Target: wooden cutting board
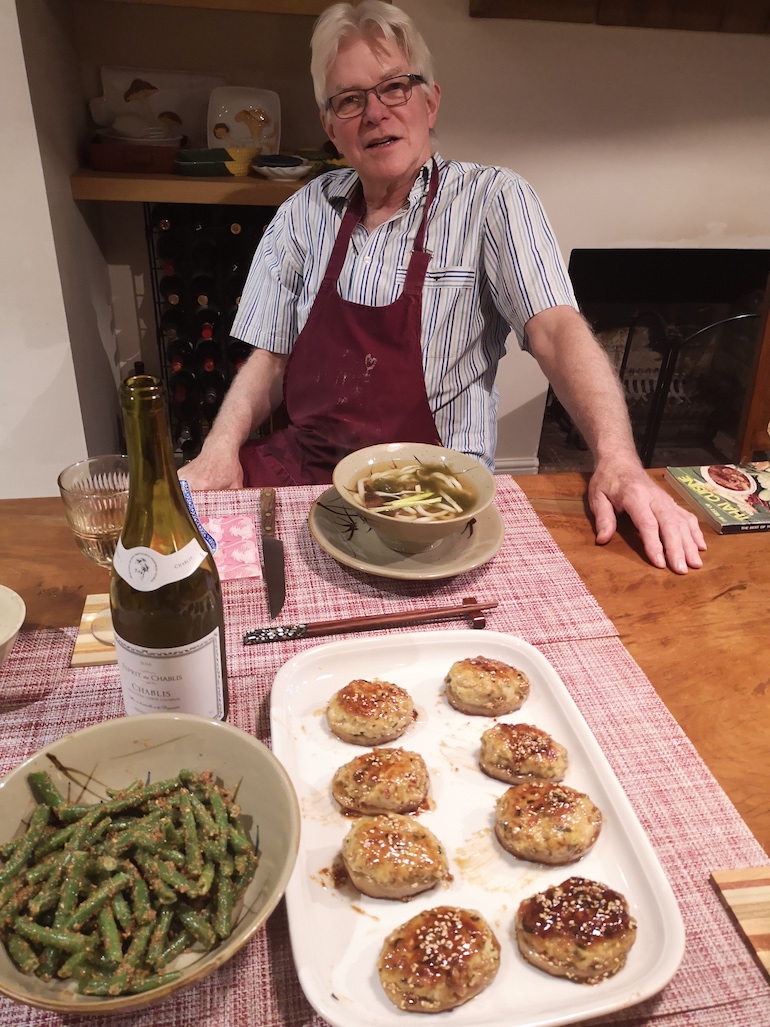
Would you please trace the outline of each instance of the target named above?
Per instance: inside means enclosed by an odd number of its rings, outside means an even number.
[[[725,907],[735,920],[765,974],[770,978],[770,865],[761,867],[732,870],[721,870],[711,873],[711,881]]]
[[[86,597],[84,609],[75,643],[71,664],[72,667],[111,665],[117,662],[114,646],[108,646],[101,642],[93,635],[91,630],[94,619],[99,612],[109,605],[109,594],[93,594]]]

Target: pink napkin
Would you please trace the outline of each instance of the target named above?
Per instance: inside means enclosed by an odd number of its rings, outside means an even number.
[[[217,547],[214,557],[221,580],[261,577],[260,554],[254,519],[246,515],[225,515],[223,516],[201,517],[201,522],[206,530],[216,541]]]

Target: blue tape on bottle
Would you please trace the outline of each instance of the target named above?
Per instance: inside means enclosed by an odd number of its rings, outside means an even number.
[[[180,479],[180,485],[186,503],[195,524],[209,548],[212,554],[215,554],[217,549],[217,542],[206,530],[202,524],[195,508],[190,488],[188,483],[185,479]]]

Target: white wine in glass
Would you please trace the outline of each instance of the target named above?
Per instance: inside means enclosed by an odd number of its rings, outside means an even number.
[[[86,557],[102,567],[110,568],[125,518],[128,499],[128,457],[114,454],[95,457],[77,462],[61,472],[58,479],[58,485],[65,507],[67,519],[79,547]],[[91,629],[94,637],[105,644],[115,645],[109,604],[94,617]]]

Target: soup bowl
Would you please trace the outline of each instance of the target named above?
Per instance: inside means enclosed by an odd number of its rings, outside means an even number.
[[[370,446],[354,452],[340,460],[333,472],[333,483],[340,497],[378,536],[385,545],[398,552],[412,554],[426,551],[468,530],[472,521],[493,502],[496,487],[494,475],[475,458],[440,446],[420,443],[388,443]],[[425,471],[438,471],[458,481],[462,488],[459,498],[440,478],[422,485],[422,489],[436,488],[429,496],[434,502],[418,504],[431,511],[437,503],[437,493],[448,491],[461,508],[445,519],[435,520],[420,516],[412,495],[382,497],[382,506],[368,509],[360,495],[359,483],[372,475],[382,475],[417,464]],[[381,508],[394,500],[397,504],[391,512]]]

